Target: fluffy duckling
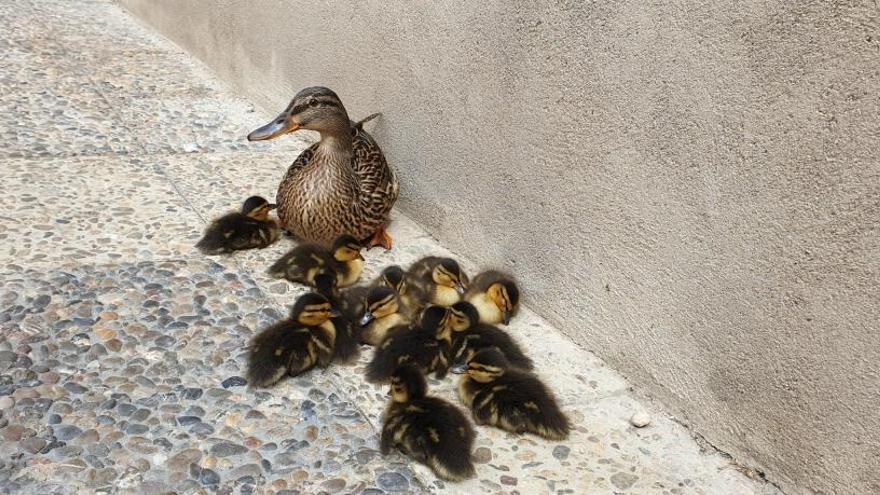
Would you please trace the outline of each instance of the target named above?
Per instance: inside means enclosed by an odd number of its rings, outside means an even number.
[[[475,471],[471,456],[475,433],[464,415],[458,408],[439,398],[427,396],[427,383],[419,370],[411,366],[404,366],[397,369],[391,377],[391,401],[384,414],[380,448],[383,455],[388,455],[394,447],[413,459],[430,467],[439,478],[449,481],[460,481],[475,476]]]
[[[536,376],[528,372],[515,369],[503,354],[496,348],[486,348],[475,353],[465,366],[453,368],[453,372],[464,373],[458,384],[458,394],[463,403],[471,409],[475,422],[479,425],[487,424],[514,433],[528,432],[552,440],[562,440],[568,436],[570,428],[568,420],[560,410],[552,394]]]
[[[423,305],[432,304],[444,306],[450,306],[459,301],[467,286],[468,278],[456,261],[450,258],[445,258],[430,256],[416,261],[407,272],[407,277],[411,282],[413,293],[413,298]]]
[[[358,240],[351,236],[340,236],[334,243],[330,251],[317,244],[305,244],[295,247],[272,265],[266,272],[271,276],[315,287],[315,277],[321,273],[334,273],[336,277],[336,287],[345,287],[354,284],[360,276],[363,269],[364,259],[361,253],[363,246]]]
[[[196,244],[196,248],[208,255],[227,253],[237,250],[267,247],[279,238],[279,229],[275,221],[269,218],[269,212],[277,206],[258,196],[252,196],[244,202],[240,212],[231,212],[215,220],[208,226],[202,239]]]
[[[248,380],[253,386],[264,387],[270,386],[277,382],[286,374],[296,376],[316,366],[326,367],[334,360],[345,362],[354,359],[358,354],[358,346],[351,332],[351,327],[348,321],[340,317],[326,297],[316,293],[309,293],[300,297],[293,307],[290,318],[270,326],[254,337],[249,357]]]
[[[343,290],[337,295],[334,281],[330,290],[338,302],[341,310],[352,321],[357,321],[364,315],[366,306],[366,297],[373,288],[385,286],[398,291],[399,312],[409,321],[412,315],[400,296],[400,290],[405,290],[404,272],[398,265],[392,265],[383,270],[378,277],[369,284],[350,287]],[[319,293],[323,293],[318,280],[321,276],[315,277]],[[328,285],[329,280],[324,279],[324,285]]]
[[[502,323],[507,325],[518,310],[520,295],[518,287],[514,280],[508,275],[498,271],[490,270],[481,273],[475,277],[462,298],[475,305],[479,311],[481,323],[494,324]]]
[[[366,377],[369,382],[381,382],[387,380],[398,366],[405,364],[413,364],[425,373],[434,373],[437,379],[444,378],[451,364],[452,334],[467,329],[477,317],[475,309],[471,315],[449,308],[432,305],[424,310],[418,326],[403,332],[397,332],[387,337],[376,349],[372,359],[366,369]]]
[[[359,320],[359,324],[363,328],[361,332],[361,341],[372,346],[378,345],[390,335],[406,328],[409,321],[400,311],[400,306],[398,296],[395,290],[389,287],[382,286],[371,289],[365,298],[364,311]]]
[[[451,362],[457,365],[466,364],[473,356],[477,352],[482,349],[492,347],[497,348],[507,359],[513,367],[524,370],[531,371],[534,367],[532,360],[525,354],[510,334],[494,326],[478,322],[482,319],[482,314],[478,312],[478,308],[466,301],[460,301],[451,307],[452,311],[457,311],[468,316],[470,325],[463,331],[456,332],[453,336],[453,341],[451,354],[452,358]]]

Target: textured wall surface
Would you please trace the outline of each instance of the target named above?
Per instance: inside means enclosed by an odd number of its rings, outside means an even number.
[[[485,263],[513,271],[525,286],[528,304],[661,400],[699,433],[746,464],[756,466],[791,493],[880,493],[880,345],[877,341],[880,312],[880,11],[874,1],[581,2],[573,1],[405,2],[401,1],[330,2],[228,0],[211,7],[194,0],[122,0],[129,9],[208,64],[245,95],[272,111],[281,111],[298,88],[319,83],[338,91],[354,119],[379,110],[385,115],[370,127],[403,178],[401,207],[453,249]]]

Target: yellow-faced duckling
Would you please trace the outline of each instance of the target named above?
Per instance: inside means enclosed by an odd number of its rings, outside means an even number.
[[[366,297],[364,311],[358,322],[362,328],[361,333],[361,342],[374,346],[378,345],[389,335],[398,331],[405,329],[409,321],[400,311],[399,301],[396,291],[390,287],[380,286],[370,290]]]
[[[475,353],[465,366],[452,368],[454,373],[464,373],[458,385],[458,394],[464,404],[471,409],[475,422],[479,425],[487,424],[514,433],[528,432],[552,440],[562,440],[568,436],[570,428],[568,420],[560,410],[552,394],[536,376],[528,372],[514,368],[504,355],[496,348],[486,348]]]
[[[342,236],[337,239],[329,252],[318,244],[309,244],[299,245],[287,253],[270,267],[267,272],[271,276],[315,287],[315,277],[321,273],[336,273],[336,287],[344,287],[354,284],[360,276],[363,269],[364,260],[361,254],[363,246],[358,240],[351,236]]]
[[[384,414],[380,448],[383,455],[388,455],[394,447],[413,459],[430,467],[439,478],[449,481],[460,481],[475,476],[471,455],[475,435],[473,429],[462,412],[450,403],[435,397],[427,396],[427,383],[419,370],[411,366],[404,366],[397,369],[391,377],[391,401]]]
[[[446,307],[431,305],[423,311],[418,326],[412,326],[406,331],[396,332],[386,338],[376,349],[372,359],[367,366],[366,373],[367,381],[380,382],[387,380],[398,366],[411,363],[424,373],[434,373],[437,380],[445,377],[451,363],[452,334],[466,329],[477,317],[475,309],[470,315]]]
[[[413,297],[423,305],[432,304],[444,306],[450,306],[460,300],[467,287],[468,279],[466,275],[454,259],[430,256],[416,261],[407,272],[407,277],[413,290]]]
[[[377,278],[368,284],[349,287],[341,291],[339,298],[341,305],[341,309],[348,315],[352,315],[352,321],[357,321],[364,315],[366,304],[366,297],[373,288],[385,286],[394,289],[398,294],[399,305],[403,308],[407,308],[401,297],[401,291],[406,291],[405,276],[404,272],[398,265],[393,265],[384,269]],[[410,315],[408,310],[401,311],[409,320]]]
[[[466,301],[461,301],[450,308],[473,319],[469,321],[470,325],[463,331],[453,333],[452,356],[452,363],[456,365],[466,364],[473,356],[477,352],[482,349],[492,347],[497,348],[506,357],[513,367],[529,371],[534,367],[532,360],[525,354],[513,338],[506,332],[494,326],[478,322],[482,315],[478,313],[478,308]]]
[[[277,206],[258,196],[252,196],[245,201],[240,212],[231,212],[215,220],[208,226],[202,239],[195,246],[205,254],[210,255],[233,252],[231,251],[267,247],[279,238],[279,229],[275,221],[269,218],[269,212]]]
[[[333,360],[344,362],[354,359],[358,354],[358,346],[352,335],[350,322],[340,317],[327,298],[316,293],[308,293],[299,298],[292,309],[291,318],[269,326],[254,337],[249,357],[248,380],[251,385],[261,387],[273,385],[285,375],[296,376],[316,366],[327,367]]]
[[[518,310],[520,295],[519,289],[513,278],[508,275],[498,271],[491,270],[482,273],[475,277],[462,298],[475,305],[479,311],[481,323],[494,324],[502,323],[507,325]]]

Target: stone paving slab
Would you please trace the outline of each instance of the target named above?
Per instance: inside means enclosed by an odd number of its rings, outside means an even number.
[[[251,193],[271,198],[288,165],[314,136],[298,134],[268,143],[246,143],[246,132],[272,118],[231,93],[206,70],[165,40],[142,27],[111,2],[94,0],[0,2],[0,20],[16,28],[0,34],[0,136],[7,144],[0,152],[0,485],[0,493],[343,493],[360,494],[403,493],[521,494],[544,493],[721,494],[776,493],[774,488],[745,477],[720,453],[702,450],[684,429],[655,406],[635,399],[627,382],[595,356],[575,346],[544,320],[525,308],[508,329],[525,347],[575,425],[571,439],[555,443],[478,427],[476,479],[454,485],[437,480],[429,470],[397,455],[378,455],[378,434],[387,391],[362,380],[371,350],[365,349],[358,363],[312,372],[267,390],[251,390],[242,379],[249,338],[262,327],[282,317],[304,288],[266,277],[264,269],[294,244],[286,238],[267,249],[207,258],[192,249],[209,219],[236,207]],[[369,251],[365,276],[370,278],[390,262],[405,266],[425,254],[454,255],[403,214],[393,212],[394,251]],[[443,381],[430,380],[433,392],[457,404],[452,376]],[[636,430],[627,419],[640,410],[654,418],[650,426]],[[463,266],[472,273],[479,268],[463,258]]]
[[[54,264],[75,260],[83,264],[143,261],[159,258],[175,258],[194,251],[192,246],[203,224],[192,212],[171,183],[162,179],[142,158],[125,155],[5,159],[0,170],[0,220],[0,263],[12,261],[23,266]]]

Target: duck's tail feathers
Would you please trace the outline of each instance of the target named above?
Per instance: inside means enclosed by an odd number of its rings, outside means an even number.
[[[217,255],[226,252],[226,248],[223,242],[209,234],[203,237],[195,246],[199,251],[206,255]]]
[[[438,453],[427,460],[427,463],[439,478],[449,481],[456,482],[471,478],[475,476],[475,469],[470,454],[464,455],[458,451],[444,451]]]
[[[398,363],[395,355],[391,352],[385,351],[380,347],[376,347],[372,360],[368,364],[366,370],[366,379],[371,382],[376,383],[387,381],[397,367]]]
[[[357,122],[352,126],[358,129],[363,129],[363,125],[367,122],[368,122],[382,115],[381,112],[377,112],[372,114]]]

